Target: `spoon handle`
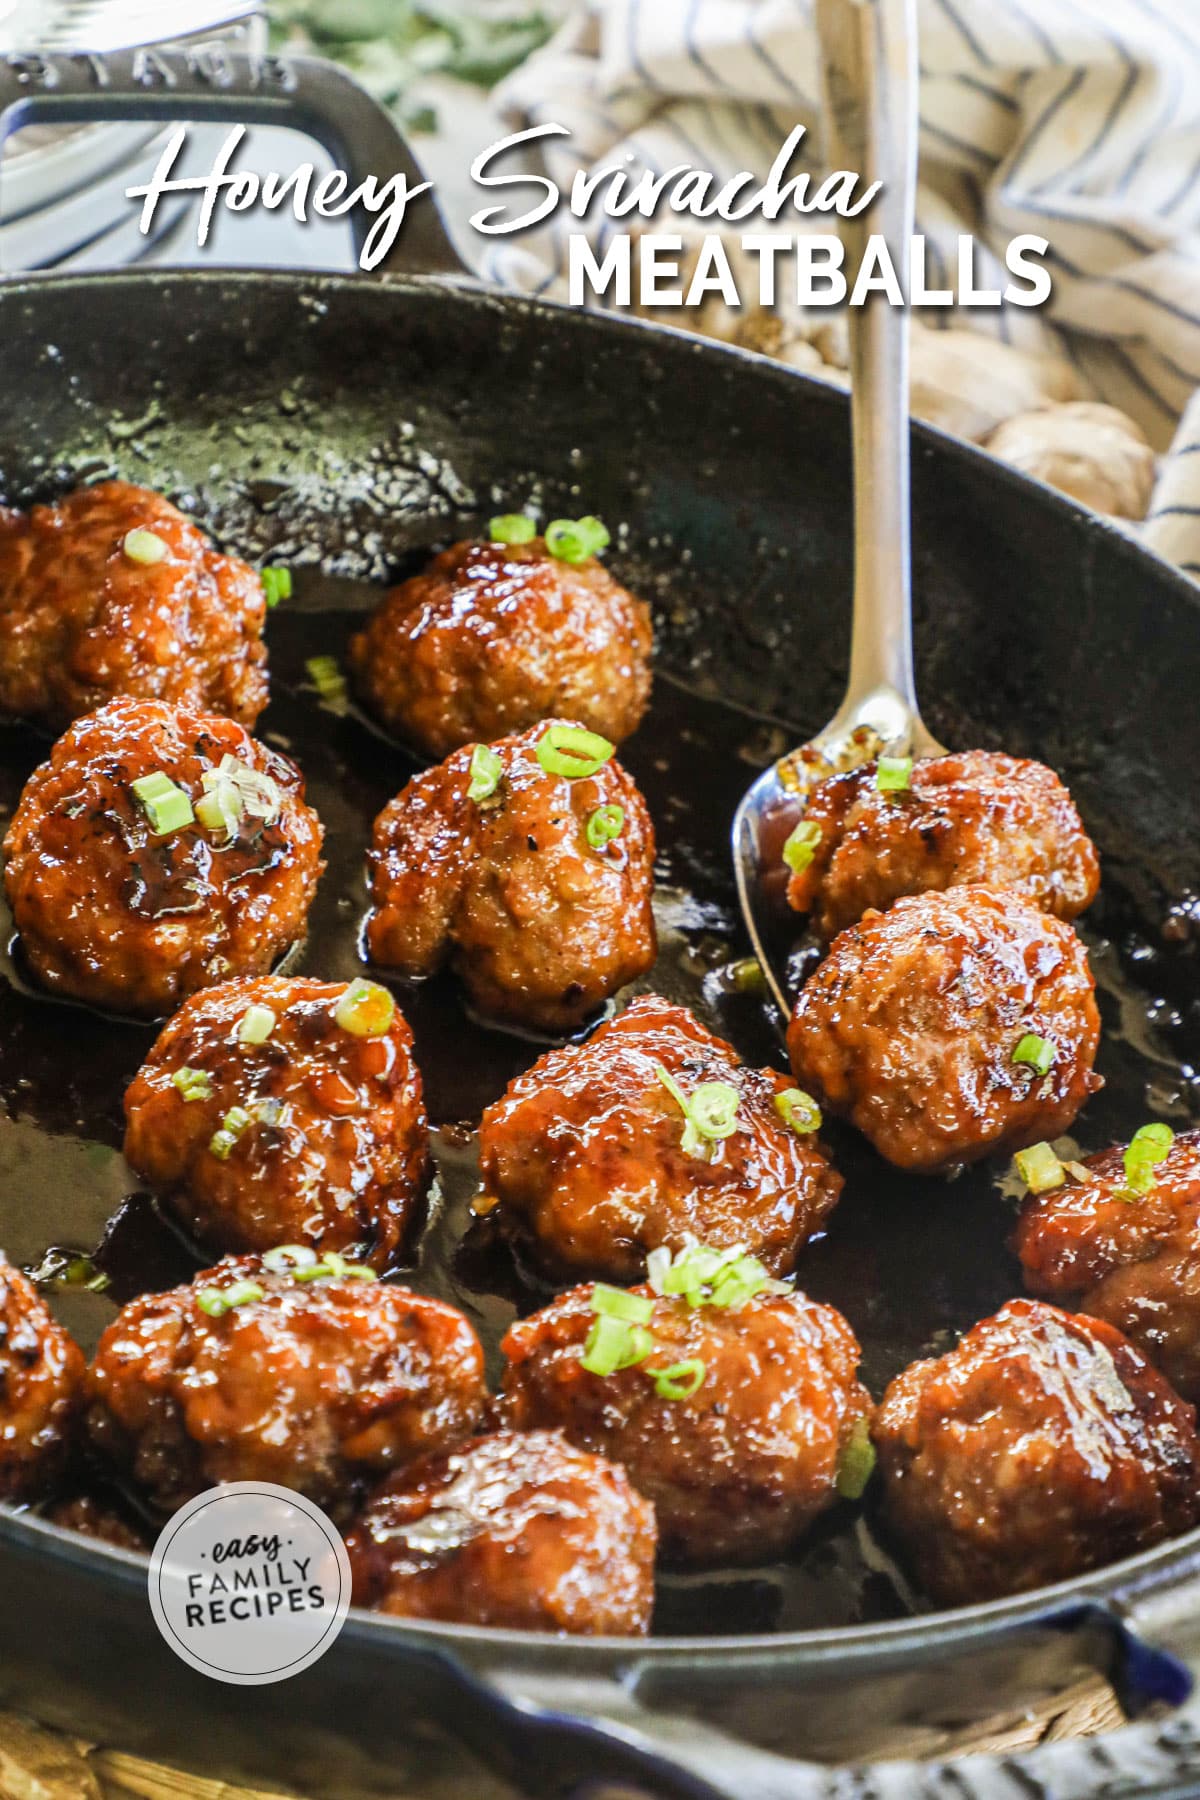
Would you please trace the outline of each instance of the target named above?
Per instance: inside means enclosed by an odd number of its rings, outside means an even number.
[[[854,607],[847,709],[881,688],[898,694],[918,721],[912,654],[907,313],[878,292],[864,306],[848,307],[855,501]],[[865,184],[880,179],[884,188],[863,214],[840,221],[850,285],[873,232],[884,237],[902,287],[907,290],[909,247],[913,231],[918,129],[916,0],[816,0],[816,17],[824,72],[827,167],[861,172]]]

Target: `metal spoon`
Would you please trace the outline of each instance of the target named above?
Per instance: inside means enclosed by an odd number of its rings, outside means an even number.
[[[798,922],[786,909],[782,845],[815,782],[836,770],[854,767],[878,754],[929,756],[945,753],[921,722],[915,692],[911,637],[910,503],[907,313],[877,294],[865,306],[849,308],[855,535],[852,645],[847,693],[835,717],[816,737],[765,771],[745,795],[734,819],[733,858],[740,902],[755,954],[785,1020],[790,1013],[788,961]],[[872,231],[884,236],[897,271],[906,270],[913,227],[917,144],[916,0],[817,0],[816,15],[823,60],[829,167],[861,171],[865,181],[882,179],[885,187],[863,214],[841,222],[851,281]]]

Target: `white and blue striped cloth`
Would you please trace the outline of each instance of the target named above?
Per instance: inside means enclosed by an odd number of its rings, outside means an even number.
[[[1018,347],[1067,355],[1090,394],[1132,414],[1164,457],[1144,537],[1157,550],[1200,578],[1200,387],[1200,0],[920,0],[921,158],[917,212],[938,284],[951,286],[958,233],[970,232],[994,254],[1019,232],[1048,238],[1053,294],[1044,308],[925,312],[924,322],[994,333]],[[686,160],[724,177],[744,167],[764,176],[788,133],[798,121],[810,127],[811,168],[820,168],[819,67],[811,0],[583,0],[554,40],[506,81],[497,98],[517,124],[562,123],[573,135],[544,141],[546,170],[565,189],[577,170],[619,161],[657,171]],[[518,240],[493,239],[488,275],[511,285],[551,291],[562,275],[564,234],[576,224],[563,209],[549,228]],[[978,280],[991,272],[980,254]]]

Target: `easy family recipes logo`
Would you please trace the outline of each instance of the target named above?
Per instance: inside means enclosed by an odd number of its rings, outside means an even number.
[[[958,238],[956,290],[929,284],[925,237],[919,234],[895,257],[882,235],[870,234],[856,266],[851,266],[837,231],[761,229],[801,218],[855,218],[867,211],[883,186],[847,169],[833,172],[815,182],[807,172],[789,173],[806,133],[800,125],[786,138],[765,181],[744,170],[725,180],[688,162],[657,173],[619,163],[576,174],[566,192],[547,175],[503,167],[506,159],[545,138],[572,135],[561,125],[548,123],[509,135],[488,147],[471,163],[471,179],[486,194],[503,189],[504,199],[485,203],[470,219],[471,229],[485,237],[513,236],[543,225],[565,209],[575,224],[567,236],[567,286],[572,306],[603,299],[615,307],[692,307],[717,294],[729,305],[774,305],[786,286],[802,307],[859,305],[878,292],[893,306],[1039,307],[1049,297],[1052,282],[1043,262],[1049,241],[1033,234],[1016,235],[1005,247],[1004,262],[1010,278],[1003,287],[977,285],[974,237]],[[126,189],[127,198],[142,200],[140,230],[149,235],[159,206],[170,198],[189,194],[197,201],[196,244],[206,245],[218,207],[236,213],[289,209],[299,223],[363,211],[373,220],[358,254],[364,272],[378,267],[396,243],[411,204],[432,202],[433,184],[401,173],[383,181],[373,175],[355,185],[341,168],[317,176],[313,163],[265,176],[235,167],[246,128],[235,126],[206,174],[175,174],[189,135],[183,126],[172,135],[149,182]],[[736,274],[730,258],[728,229],[689,237],[685,276],[681,234],[658,229],[665,217],[743,229],[736,235],[743,261]],[[605,221],[622,224],[599,251],[595,242]]]

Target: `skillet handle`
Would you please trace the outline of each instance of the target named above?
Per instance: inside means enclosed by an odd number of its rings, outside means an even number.
[[[32,54],[0,56],[0,150],[10,134],[32,122],[74,125],[99,121],[255,124],[294,128],[319,141],[349,176],[352,189],[371,176],[381,183],[403,175],[411,188],[424,180],[416,160],[386,112],[339,67],[316,59],[257,56],[231,52],[217,44],[182,50],[141,49],[113,54]],[[396,242],[376,272],[387,274],[467,273],[449,238],[430,191],[410,202]],[[357,252],[361,250],[374,219],[360,203],[350,214]]]

